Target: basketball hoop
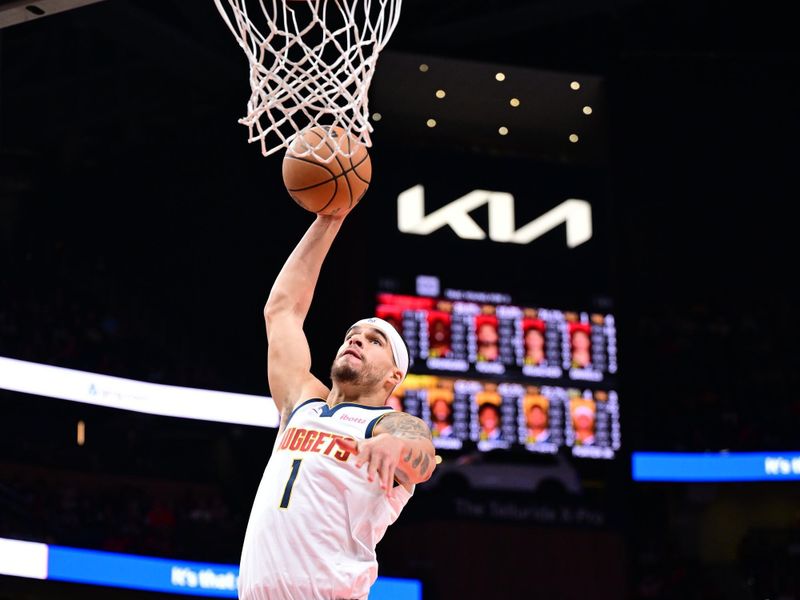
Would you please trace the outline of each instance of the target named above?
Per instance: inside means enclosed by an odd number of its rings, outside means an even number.
[[[247,106],[247,116],[238,120],[249,128],[249,143],[260,141],[263,156],[267,156],[283,148],[289,148],[307,127],[326,126],[326,132],[341,127],[364,146],[371,147],[368,94],[379,53],[386,45],[398,22],[402,0],[256,0],[259,10],[251,16],[244,0],[214,0],[221,15],[246,55],[249,64],[251,93]],[[330,136],[296,154],[321,159],[318,149],[330,156],[325,144],[333,144],[339,153],[349,157],[358,150],[358,145],[342,144],[346,137]]]

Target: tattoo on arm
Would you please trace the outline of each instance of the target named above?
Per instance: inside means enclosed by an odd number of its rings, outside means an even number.
[[[424,453],[420,452],[418,456],[414,459],[411,465],[414,469],[418,468],[421,462],[424,455]]]
[[[389,433],[398,437],[409,439],[426,439],[431,440],[432,436],[429,429],[422,420],[407,414],[394,414],[390,413],[380,420],[381,426]]]
[[[407,414],[388,413],[380,422],[381,427],[389,434],[409,440],[431,440],[432,436],[429,429],[422,420]],[[403,457],[403,461],[411,466],[423,478],[427,478],[431,463],[431,458],[428,453],[422,450],[409,449],[408,454]]]
[[[427,474],[428,473],[428,469],[430,465],[430,460],[429,456],[426,452],[423,456],[422,460],[422,464],[420,468],[420,472],[423,476]]]
[[[412,461],[411,458],[413,452],[409,452],[408,456],[404,457],[403,462],[410,463],[412,468],[416,470],[423,478],[428,474],[428,470],[430,466],[430,458],[427,452],[419,451],[417,455]]]

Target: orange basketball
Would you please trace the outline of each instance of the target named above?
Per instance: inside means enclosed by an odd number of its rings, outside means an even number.
[[[327,215],[332,215],[352,209],[361,199],[369,186],[371,178],[371,161],[366,147],[339,127],[320,126],[307,129],[295,139],[285,154],[282,167],[283,181],[291,197],[302,207],[311,212]],[[323,128],[326,132],[331,130],[330,137],[338,140],[346,136],[341,146],[342,150],[347,153],[355,150],[350,158],[339,152],[335,144],[325,139]],[[312,155],[298,156],[309,147],[313,148],[323,161]]]

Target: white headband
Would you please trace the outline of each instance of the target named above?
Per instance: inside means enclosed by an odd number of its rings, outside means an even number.
[[[350,329],[357,326],[363,326],[374,327],[383,333],[388,340],[391,348],[395,364],[402,372],[402,379],[404,379],[408,371],[409,359],[408,351],[405,342],[393,325],[386,321],[376,317],[361,319],[353,324]]]

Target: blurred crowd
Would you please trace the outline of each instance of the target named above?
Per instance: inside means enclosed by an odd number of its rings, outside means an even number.
[[[3,275],[0,284],[0,355],[20,359],[153,382],[219,389],[221,382],[218,369],[212,367],[213,358],[208,352],[184,343],[177,343],[181,338],[171,334],[184,317],[166,314],[160,310],[161,302],[167,303],[173,291],[153,280],[150,290],[138,285],[114,286],[114,276],[109,274],[104,257],[56,240],[49,244],[9,253],[0,258]],[[156,294],[156,303],[147,294]]]
[[[240,545],[239,534],[242,530],[242,515],[231,512],[217,489],[212,486],[171,482],[167,480],[122,477],[110,475],[98,476],[81,472],[36,468],[21,469],[0,465],[0,536],[67,546],[164,557],[226,562],[236,560]]]
[[[674,451],[730,451],[788,450],[797,447],[796,424],[800,415],[800,397],[796,393],[800,380],[800,371],[796,367],[800,359],[800,324],[796,314],[797,306],[788,295],[772,295],[749,302],[747,298],[727,298],[716,303],[688,302],[683,305],[655,304],[647,313],[628,325],[632,329],[626,336],[636,346],[631,353],[621,349],[621,373],[626,388],[636,392],[636,397],[624,396],[628,408],[637,421],[636,432],[628,430],[639,449]],[[632,359],[626,365],[625,355]]]

